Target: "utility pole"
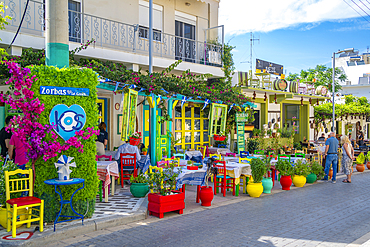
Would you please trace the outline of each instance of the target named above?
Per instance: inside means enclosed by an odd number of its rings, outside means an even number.
[[[254,38],[253,34],[254,33],[250,32],[250,66],[251,76],[252,74],[252,65],[253,65],[252,61],[253,63],[252,58],[252,50],[255,39],[256,41],[259,40],[257,41],[261,40],[259,39]]]

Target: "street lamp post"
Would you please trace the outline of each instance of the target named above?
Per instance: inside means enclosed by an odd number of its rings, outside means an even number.
[[[332,69],[332,104],[333,104],[332,108],[333,113],[332,114],[332,132],[336,133],[335,132],[335,104],[334,100],[335,94],[335,55],[338,54],[346,52],[353,52],[354,50],[354,48],[346,48],[348,49],[341,50],[337,52],[333,52]]]

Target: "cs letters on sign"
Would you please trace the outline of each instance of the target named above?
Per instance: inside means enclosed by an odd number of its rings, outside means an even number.
[[[60,114],[57,110],[54,112],[55,116],[55,127],[57,132],[61,131],[60,130],[59,128],[66,132],[77,131],[79,131],[84,126],[84,122],[82,119],[86,117],[82,114],[78,114],[72,110],[64,111]]]

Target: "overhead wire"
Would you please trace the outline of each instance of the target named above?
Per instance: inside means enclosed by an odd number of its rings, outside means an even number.
[[[370,15],[362,8],[353,0],[351,0],[355,5],[363,11],[366,15],[370,17]]]
[[[13,38],[12,42],[10,44],[6,50],[7,50],[12,46],[16,39],[18,35],[22,25],[23,21],[25,17],[25,13],[26,14],[29,3],[29,0],[27,0],[23,14],[19,25],[14,37]]]
[[[354,7],[344,0],[343,1],[348,5],[358,14],[368,22],[370,23],[370,21],[363,16],[362,14],[357,11]]]
[[[360,0],[359,0],[366,8],[370,10],[370,8],[366,5]]]

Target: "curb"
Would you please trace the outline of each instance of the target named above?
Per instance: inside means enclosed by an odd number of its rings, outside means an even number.
[[[134,222],[146,219],[147,217],[147,197],[141,204],[139,209],[131,215],[125,216],[119,216],[115,215],[104,219],[93,220],[84,222],[84,225],[78,224],[72,226],[68,226],[62,229],[58,229],[58,224],[56,227],[56,231],[50,231],[46,233],[35,232],[33,236],[28,240],[21,240],[7,241],[0,239],[0,246],[34,246],[36,247],[43,246],[74,237],[79,235],[83,235],[104,229],[121,225],[125,225]],[[32,231],[33,227],[28,230]],[[27,227],[25,231],[28,231]]]

